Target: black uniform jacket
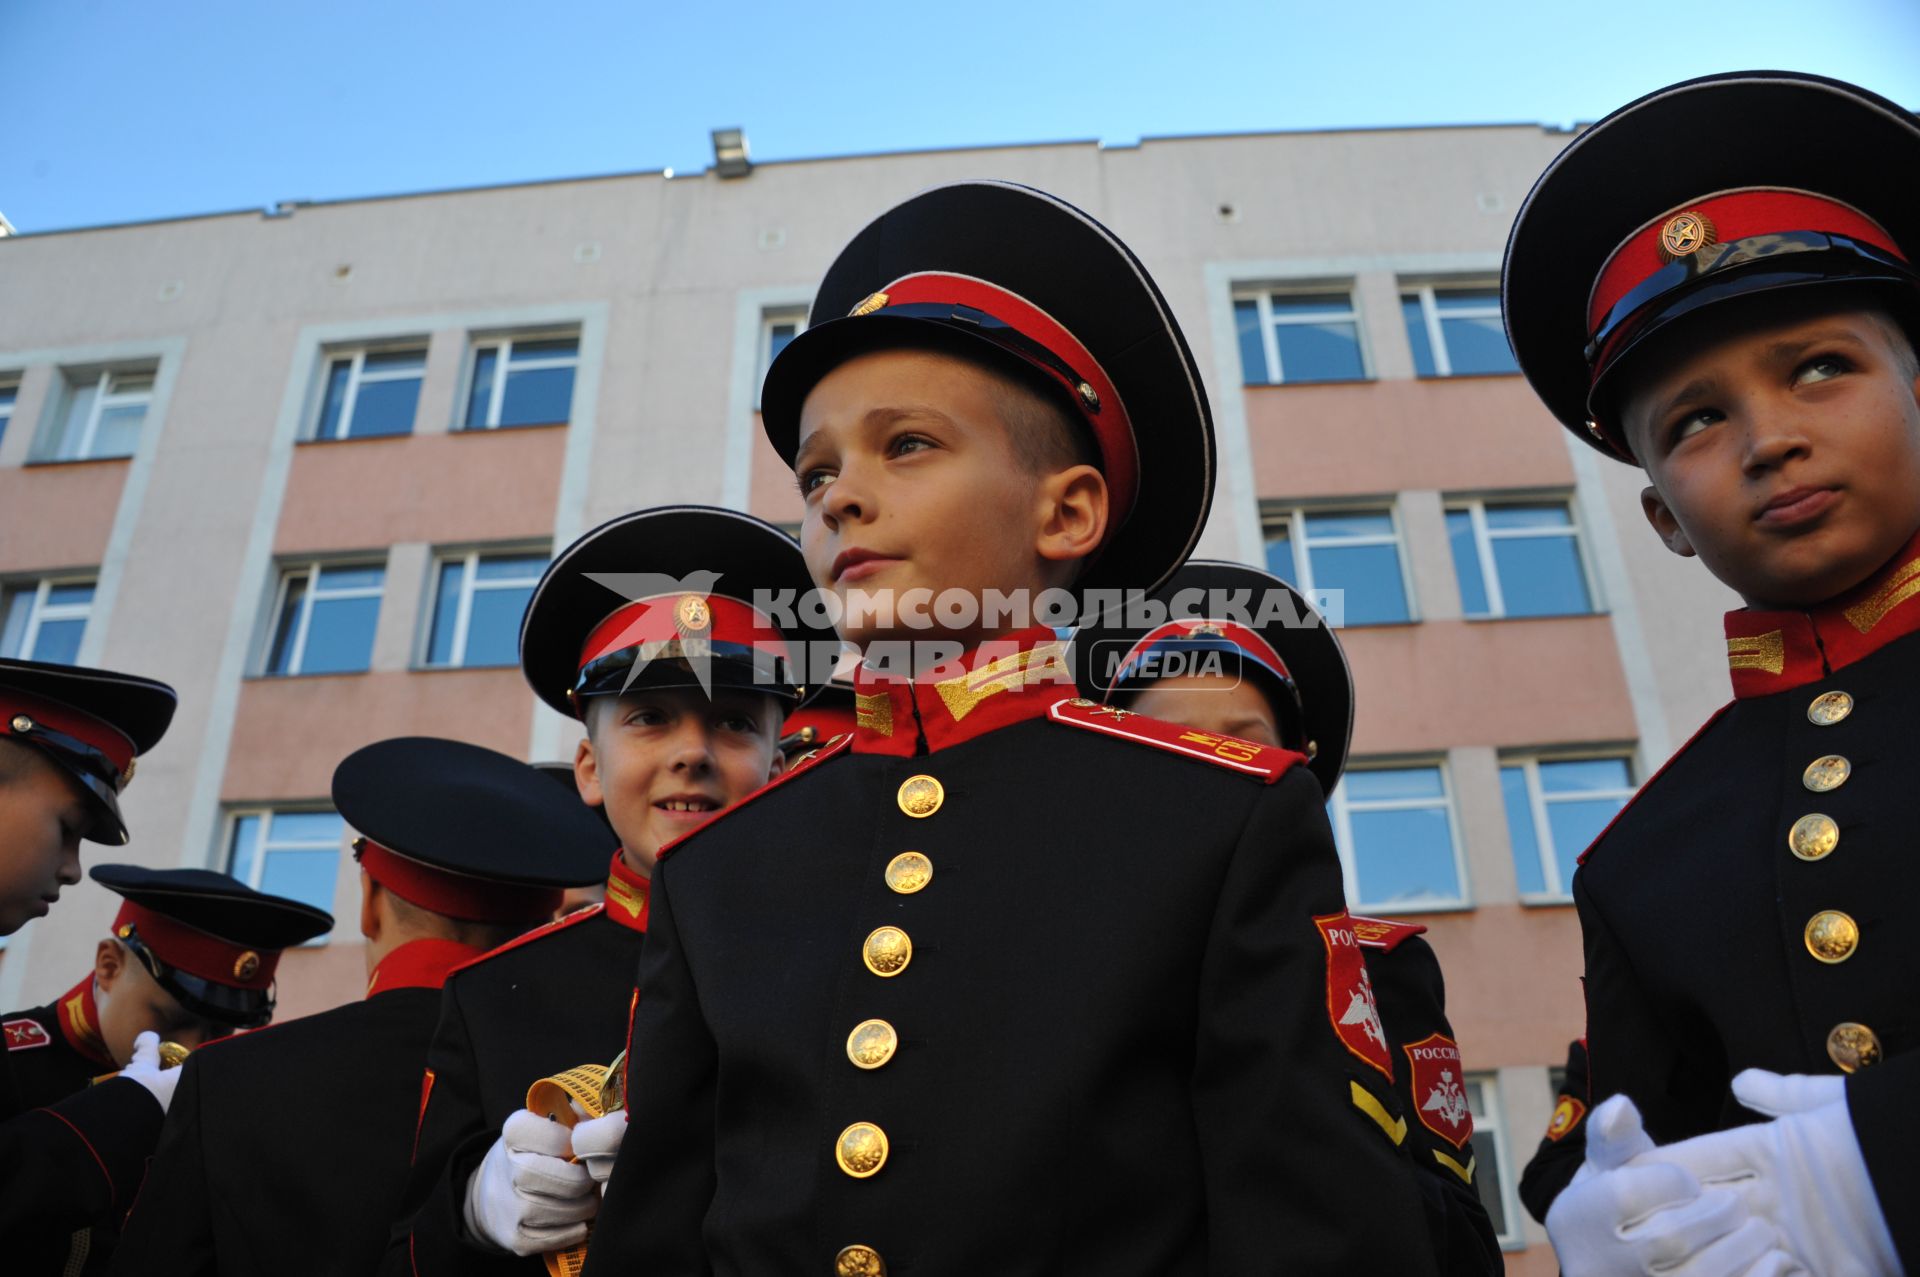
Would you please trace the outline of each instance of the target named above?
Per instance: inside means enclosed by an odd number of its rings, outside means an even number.
[[[1846,1090],[1852,1121],[1894,1240],[1908,1271],[1920,1270],[1920,1171],[1910,1153],[1920,1135],[1913,1097],[1920,1085],[1920,930],[1912,924],[1920,883],[1914,821],[1908,815],[1920,762],[1920,553],[1912,546],[1885,571],[1849,595],[1810,612],[1728,614],[1728,647],[1736,698],[1660,771],[1585,854],[1574,885],[1584,936],[1593,1104],[1619,1091],[1632,1096],[1658,1144],[1757,1119],[1730,1095],[1731,1077],[1750,1066],[1791,1074],[1851,1071]]]
[[[148,1090],[128,1079],[110,1079],[45,1107],[27,1110],[0,1125],[0,1270],[25,1276],[102,1271],[114,1231],[138,1190],[145,1167],[159,1135],[163,1113]]]
[[[1417,1168],[1439,1271],[1447,1277],[1497,1277],[1506,1270],[1494,1225],[1475,1185],[1476,1164],[1471,1141],[1473,1130],[1461,1052],[1446,1016],[1443,972],[1422,925],[1355,915],[1353,920],[1392,1055],[1395,1088],[1408,1137],[1406,1144]]]
[[[629,873],[617,856],[606,901],[529,933],[453,973],[443,989],[439,1019],[429,1051],[414,1162],[382,1272],[397,1274],[537,1274],[546,1271],[540,1258],[517,1258],[470,1236],[463,1210],[468,1181],[510,1115],[524,1107],[528,1088],[541,1079],[581,1065],[609,1065],[626,1048],[634,1001],[635,972],[648,918],[646,880]]]
[[[1554,1199],[1563,1191],[1585,1160],[1585,1118],[1590,1090],[1587,1054],[1584,1040],[1576,1040],[1570,1045],[1568,1059],[1547,1129],[1521,1177],[1518,1194],[1529,1213],[1543,1224]]]
[[[951,679],[877,683],[863,672],[856,731],[673,847],[659,867],[628,1081],[629,1127],[588,1253],[588,1274],[958,1274],[1433,1273],[1430,1236],[1388,1074],[1391,1060],[1342,896],[1341,876],[1318,784],[1296,755],[1097,707],[1038,674],[1056,647],[1030,631]]]
[[[398,947],[374,969],[366,1000],[209,1045],[188,1058],[143,1188],[125,1224],[115,1259],[114,1272],[241,1275],[271,1273],[364,1277],[379,1265],[408,1172],[424,1064],[446,971],[480,953],[473,946],[425,939]]]
[[[3,1089],[12,1095],[0,1095],[9,1104],[0,1117],[48,1105],[87,1087],[93,1079],[118,1070],[100,1037],[90,975],[50,1005],[7,1014],[0,1022],[0,1035],[6,1047],[3,1067],[9,1078]]]

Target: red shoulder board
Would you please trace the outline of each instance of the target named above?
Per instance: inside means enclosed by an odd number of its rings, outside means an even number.
[[[50,1044],[51,1038],[44,1026],[33,1018],[20,1018],[0,1023],[0,1032],[4,1033],[5,1047],[8,1052],[44,1047]]]
[[[1577,858],[1576,865],[1583,865],[1605,839],[1611,831],[1652,787],[1670,767],[1727,713],[1736,702],[1729,702],[1714,712],[1681,747],[1674,752],[1636,791]]]
[[[717,815],[710,821],[696,829],[690,831],[662,846],[657,853],[656,860],[663,860],[688,839],[713,826],[728,815],[739,810],[758,798],[787,783],[829,759],[846,752],[851,746],[853,739],[852,733],[845,733],[831,739],[825,744],[803,755],[779,775]]]
[[[1293,767],[1306,762],[1304,754],[1203,731],[1097,703],[1083,698],[1060,700],[1049,708],[1049,716],[1053,721],[1148,745],[1168,752],[1206,761],[1272,784]]]
[[[459,964],[448,971],[449,978],[453,975],[505,953],[549,935],[580,924],[603,913],[605,909],[604,903],[596,903],[570,913],[559,919],[542,925],[524,933],[488,951]]]
[[[1353,915],[1351,922],[1358,943],[1361,947],[1391,952],[1407,939],[1428,931],[1427,925],[1410,922]]]

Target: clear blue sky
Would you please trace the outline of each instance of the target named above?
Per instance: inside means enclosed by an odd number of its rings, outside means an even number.
[[[0,0],[0,209],[22,232],[252,207],[287,199],[323,199],[667,167],[695,171],[708,164],[710,127],[743,124],[756,160],[1008,142],[1089,139],[1125,144],[1142,136],[1397,124],[1589,120],[1657,85],[1709,71],[1776,65],[1850,78],[1911,106],[1920,106],[1920,4],[1913,0],[1335,0],[891,1],[646,0],[340,0],[308,5],[266,0]]]

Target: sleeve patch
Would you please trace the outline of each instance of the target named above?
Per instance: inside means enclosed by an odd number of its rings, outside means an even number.
[[[1124,739],[1219,766],[1272,783],[1307,759],[1297,752],[1195,729],[1079,698],[1057,701],[1048,711],[1053,721]]]
[[[1550,1142],[1558,1142],[1576,1129],[1586,1114],[1586,1106],[1582,1101],[1572,1095],[1561,1095],[1551,1117],[1544,1136]]]
[[[1464,1149],[1473,1134],[1471,1112],[1465,1088],[1461,1054],[1456,1042],[1436,1032],[1420,1041],[1402,1045],[1409,1063],[1417,1116],[1425,1127],[1458,1149]]]
[[[45,1027],[36,1020],[29,1017],[5,1021],[0,1027],[4,1034],[6,1050],[10,1052],[49,1046],[51,1038]]]
[[[1349,915],[1344,911],[1312,919],[1323,938],[1327,955],[1327,1009],[1332,1030],[1349,1052],[1391,1081],[1393,1077],[1392,1061],[1370,980]]]
[[[1426,925],[1404,921],[1352,915],[1351,922],[1360,947],[1390,952],[1406,940],[1429,930]]]

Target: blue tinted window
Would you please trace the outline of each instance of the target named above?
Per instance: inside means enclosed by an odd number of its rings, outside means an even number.
[[[450,664],[455,660],[454,639],[465,576],[465,560],[451,560],[440,565],[427,657],[428,663],[438,665]]]
[[[262,818],[257,815],[246,815],[235,819],[228,861],[227,872],[243,883],[251,883],[254,867],[259,834]]]
[[[1315,595],[1324,596],[1340,591],[1344,600],[1343,620],[1346,625],[1386,624],[1410,620],[1397,547],[1392,545],[1337,546],[1313,546],[1310,550]]]
[[[464,663],[468,666],[510,666],[518,663],[518,637],[520,622],[532,593],[531,585],[516,589],[488,589],[475,591],[471,605]]]
[[[363,380],[359,387],[346,437],[361,438],[405,435],[411,432],[417,406],[420,384],[419,378],[402,378],[393,380],[371,381]]]
[[[314,601],[298,673],[311,674],[361,672],[369,668],[380,604],[378,596],[340,599],[319,598]]]
[[[1450,549],[1461,593],[1463,613],[1468,616],[1486,616],[1491,612],[1470,511],[1447,511],[1446,518]]]
[[[1290,534],[1286,525],[1282,524],[1268,530],[1265,543],[1265,566],[1267,571],[1291,584],[1295,583],[1296,571]]]
[[[1365,373],[1355,324],[1350,321],[1323,321],[1319,322],[1276,324],[1276,332],[1283,381],[1290,383],[1335,382],[1364,379]]]
[[[1442,313],[1441,326],[1453,375],[1481,375],[1515,373],[1518,369],[1499,317],[1448,318]]]
[[[84,620],[64,620],[60,621],[42,621],[31,652],[26,654],[27,659],[56,664],[74,664],[77,659],[86,624]]]
[[[1518,889],[1523,896],[1543,894],[1547,889],[1541,858],[1525,768],[1521,766],[1502,766],[1500,780]]]
[[[1423,377],[1437,376],[1437,368],[1428,334],[1424,308],[1418,295],[1403,297],[1402,304],[1403,319],[1414,360],[1416,375]]]
[[[1440,800],[1444,798],[1444,788],[1439,769],[1431,766],[1409,768],[1370,768],[1352,771],[1345,776],[1346,796],[1350,803],[1419,800]]]
[[[292,672],[300,620],[309,583],[305,574],[288,578],[281,610],[277,618],[267,661],[267,672],[274,674],[286,674]]]
[[[1496,538],[1491,542],[1507,616],[1517,617],[1583,614],[1592,610],[1575,540],[1571,536]]]
[[[1358,900],[1369,905],[1433,904],[1457,901],[1461,895],[1448,817],[1444,807],[1427,807],[1381,811],[1352,811],[1349,816]]]
[[[1587,794],[1631,789],[1632,783],[1628,761],[1623,758],[1601,758],[1595,759],[1546,761],[1539,764],[1543,791],[1550,796]]]
[[[337,850],[274,850],[269,852],[261,871],[258,889],[264,893],[288,897],[332,913],[339,854]]]
[[[1241,358],[1244,382],[1249,385],[1266,384],[1272,379],[1267,364],[1257,302],[1250,299],[1234,301],[1234,314],[1237,339]]]
[[[499,425],[512,426],[566,423],[569,419],[575,371],[572,367],[563,367],[516,371],[510,365],[504,389]]]
[[[498,347],[485,347],[478,350],[475,355],[465,426],[468,430],[486,428],[490,416],[493,385],[498,358]]]

